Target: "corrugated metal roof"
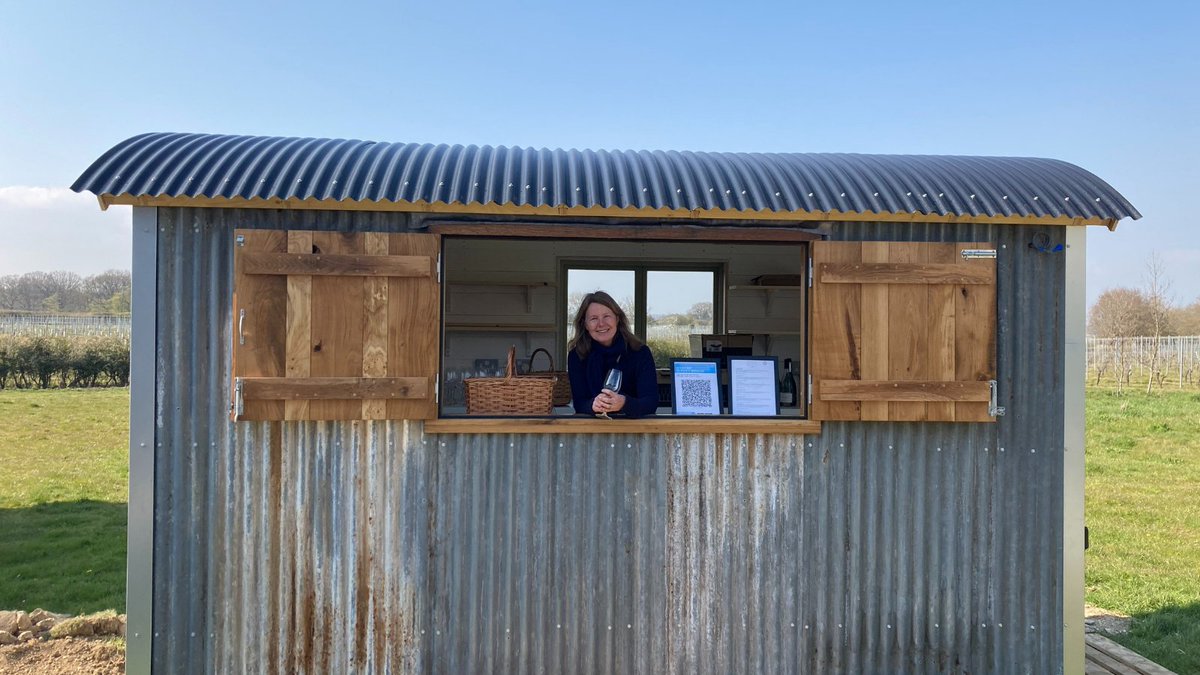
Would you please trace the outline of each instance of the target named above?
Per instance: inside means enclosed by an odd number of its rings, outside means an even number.
[[[1125,217],[1140,218],[1140,213],[1118,192],[1093,174],[1067,162],[1041,158],[801,153],[722,153],[662,151],[600,151],[393,143],[352,140],[167,133],[150,133],[129,138],[103,155],[73,184],[72,190],[94,192],[105,204],[157,198],[271,200],[488,205],[533,208],[645,209],[677,211],[796,213],[847,213],[1026,218],[1072,218],[1113,223]]]

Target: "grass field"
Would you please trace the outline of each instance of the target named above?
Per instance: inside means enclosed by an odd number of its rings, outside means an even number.
[[[1129,634],[1115,640],[1181,674],[1200,674],[1200,393],[1174,390],[1151,394],[1127,392],[1123,397],[1110,391],[1089,389],[1087,404],[1086,515],[1091,547],[1086,556],[1086,596],[1089,603],[1135,617]]]
[[[1089,389],[1087,407],[1087,522],[1092,536],[1087,557],[1087,600],[1094,605],[1134,616],[1132,632],[1116,640],[1181,674],[1200,674],[1200,430],[1200,393],[1172,391],[1147,395],[1136,390],[1117,397],[1112,391]],[[0,391],[0,534],[0,609],[45,609],[76,614],[124,607],[125,509],[127,490],[127,389]]]
[[[44,609],[73,614],[110,609],[124,610],[128,462],[128,389],[91,389],[87,390],[0,390],[0,534],[0,609]]]

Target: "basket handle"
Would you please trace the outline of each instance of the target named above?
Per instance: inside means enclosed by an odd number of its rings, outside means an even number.
[[[530,354],[530,373],[535,372],[533,365],[533,360],[539,352],[544,353],[549,361],[549,367],[546,372],[550,372],[554,371],[554,363],[552,355],[544,348],[537,348]],[[542,372],[541,370],[536,372]]]
[[[506,368],[507,366],[506,379],[512,380],[516,375],[516,369],[515,360],[516,348],[514,344],[508,351]]]

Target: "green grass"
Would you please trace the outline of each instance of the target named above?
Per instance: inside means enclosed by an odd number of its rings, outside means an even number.
[[[1168,390],[1147,395],[1142,391],[1127,391],[1122,397],[1109,390],[1089,389],[1087,404],[1086,514],[1091,546],[1086,555],[1086,596],[1089,603],[1133,616],[1131,633],[1113,639],[1178,673],[1200,674],[1200,393]]]
[[[44,609],[73,615],[109,609],[125,610],[126,505],[128,485],[128,389],[91,389],[87,390],[0,390],[0,531],[3,543],[0,547],[0,609]]]

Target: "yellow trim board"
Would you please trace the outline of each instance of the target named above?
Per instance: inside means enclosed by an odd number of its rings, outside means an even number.
[[[103,194],[98,196],[102,210],[111,205],[127,205],[144,207],[237,208],[395,212],[471,215],[549,216],[667,219],[812,222],[823,221],[955,223],[1082,226],[1097,225],[1115,229],[1116,221],[1112,219],[1035,216],[983,216],[885,212],[804,211],[642,208],[632,207],[581,207],[502,204],[424,202],[278,198],[175,197],[122,194],[118,195]]]

